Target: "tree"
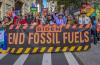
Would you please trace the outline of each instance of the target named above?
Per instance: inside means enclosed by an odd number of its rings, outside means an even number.
[[[64,7],[65,9],[71,6],[74,8],[79,8],[80,7],[82,2],[90,2],[92,0],[56,0],[58,5],[58,10],[60,10],[60,6],[63,5],[64,5]]]

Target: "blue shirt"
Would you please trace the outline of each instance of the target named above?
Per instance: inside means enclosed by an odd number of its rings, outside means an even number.
[[[61,19],[57,18],[59,17],[54,15],[53,16],[55,20],[57,25],[66,24],[67,22],[67,18],[65,16]]]

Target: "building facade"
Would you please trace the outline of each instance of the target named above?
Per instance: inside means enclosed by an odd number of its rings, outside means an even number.
[[[7,15],[7,12],[12,10],[13,7],[15,11],[15,13],[19,13],[23,15],[30,12],[30,10],[31,4],[33,0],[0,0],[0,18],[2,18]]]
[[[10,10],[13,5],[14,7],[14,0],[0,0],[0,4],[1,2],[0,7],[0,18],[4,18],[2,17],[6,16],[8,10]]]
[[[49,6],[47,6],[49,14],[50,13],[51,13],[57,10],[56,6],[57,8],[57,1],[51,0],[49,0],[47,4]]]

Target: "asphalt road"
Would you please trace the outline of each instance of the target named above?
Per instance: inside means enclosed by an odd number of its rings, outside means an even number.
[[[68,52],[64,53],[51,53],[37,54],[22,54],[18,55],[12,54],[0,54],[0,65],[100,65],[100,44],[96,44],[98,45],[92,45],[90,50],[83,52],[76,52],[72,53]]]

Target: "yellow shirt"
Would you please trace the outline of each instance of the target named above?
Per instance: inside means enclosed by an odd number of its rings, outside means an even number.
[[[13,18],[11,21],[6,23],[3,25],[1,26],[5,27],[10,25],[13,21]]]
[[[86,14],[88,17],[91,16],[94,11],[95,11],[94,8],[91,7],[86,9]]]

